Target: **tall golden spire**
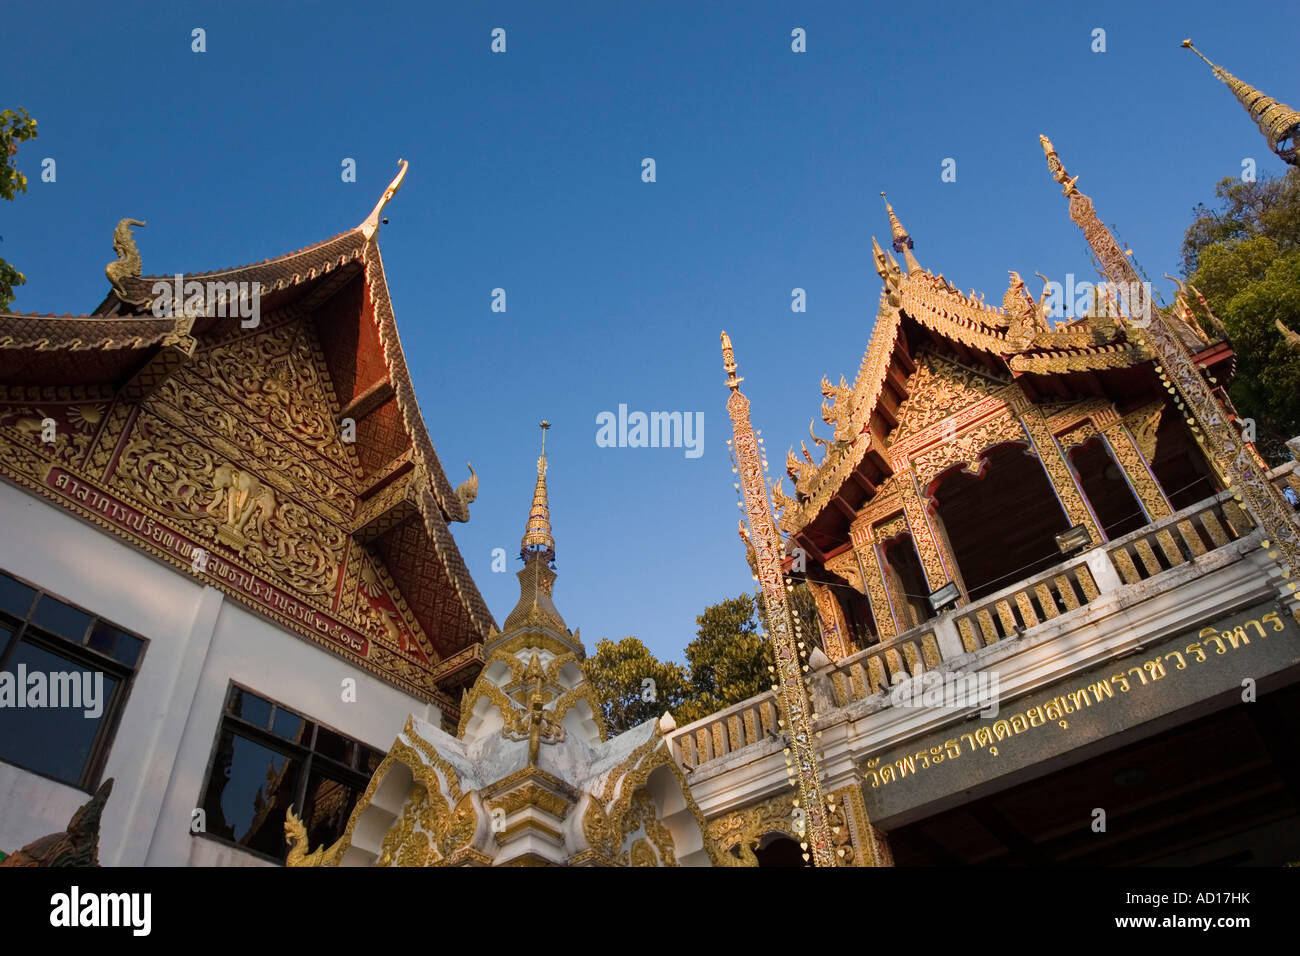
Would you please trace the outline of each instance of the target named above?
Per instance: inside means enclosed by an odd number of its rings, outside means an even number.
[[[1077,189],[1078,175],[1071,179],[1048,137],[1039,137],[1052,177],[1064,187],[1070,219],[1081,229],[1107,280],[1116,288],[1129,290],[1127,312],[1141,321],[1126,322],[1126,334],[1155,358],[1154,369],[1169,392],[1179,401],[1196,440],[1219,475],[1265,533],[1265,548],[1272,542],[1270,557],[1277,560],[1283,584],[1278,592],[1295,608],[1297,581],[1287,579],[1300,570],[1300,530],[1295,525],[1290,508],[1242,439],[1241,433],[1211,387],[1213,381],[1195,359],[1187,344],[1177,335],[1174,321],[1152,302],[1150,290],[1114,236],[1096,213],[1092,199]]]
[[[1297,165],[1297,142],[1300,138],[1300,112],[1266,95],[1261,91],[1247,84],[1211,61],[1195,48],[1191,39],[1184,39],[1182,46],[1192,51],[1213,69],[1214,75],[1228,87],[1241,104],[1249,113],[1268,142],[1269,148],[1285,162],[1291,165]]]
[[[892,246],[895,252],[903,255],[908,273],[923,271],[912,253],[913,245],[913,240],[901,223],[887,199],[885,203],[891,228]],[[880,194],[883,198],[887,196],[883,190]]]
[[[740,390],[731,340],[724,330],[721,335],[722,353],[730,391],[727,406],[733,429],[732,447],[743,508],[748,519],[766,619],[776,664],[777,693],[787,745],[788,772],[798,792],[795,807],[803,809],[807,821],[802,846],[817,867],[837,866],[837,857],[828,810],[834,798],[828,799],[822,788],[822,775],[813,726],[815,716],[809,691],[804,682],[800,640],[786,600],[786,583],[782,561],[783,548],[765,483],[763,456],[749,413],[749,400]]]
[[[520,585],[520,598],[504,623],[502,631],[488,640],[485,650],[489,651],[514,635],[522,628],[543,628],[552,632],[552,637],[581,657],[585,654],[577,633],[570,633],[552,599],[553,586],[557,576],[552,566],[555,556],[555,550],[550,521],[546,477],[545,433],[551,425],[542,420],[542,452],[537,462],[538,474],[526,529],[522,539],[520,555],[525,566],[516,574]]]
[[[543,421],[539,424],[542,431],[542,452],[537,461],[537,479],[527,524],[522,540],[520,556],[526,560],[530,554],[542,554],[548,562],[555,559],[555,550],[550,521],[546,479],[545,435],[550,426],[548,422]]]

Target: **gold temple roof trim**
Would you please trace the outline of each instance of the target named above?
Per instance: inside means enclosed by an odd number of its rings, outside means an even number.
[[[795,487],[805,499],[801,504],[780,494],[774,497],[783,511],[778,525],[787,533],[796,533],[817,517],[862,461],[871,446],[869,433],[871,419],[879,402],[904,315],[941,336],[1004,360],[1011,372],[1051,374],[1128,367],[1148,359],[1144,352],[1126,340],[1121,331],[1119,341],[1097,345],[1093,330],[1068,324],[1052,331],[1038,331],[1020,348],[1008,340],[1009,318],[1004,311],[958,291],[943,278],[923,269],[910,274],[885,266],[885,283],[875,328],[852,388],[848,424],[837,427],[836,438],[823,461]]]
[[[1011,369],[1019,373],[1061,374],[1066,372],[1126,368],[1146,361],[1149,357],[1141,347],[1133,344],[1110,344],[1072,352],[1052,351],[1039,354],[1023,354],[1012,356],[1008,362]]]
[[[434,449],[421,413],[397,332],[396,323],[377,241],[371,238],[364,247],[365,278],[384,359],[404,426],[412,442],[416,478],[423,486],[417,500],[427,535],[475,628],[483,638],[497,625],[470,574],[447,526],[447,521],[468,521],[469,508],[451,485]]]

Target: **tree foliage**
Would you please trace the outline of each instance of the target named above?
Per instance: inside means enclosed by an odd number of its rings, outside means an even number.
[[[602,712],[608,732],[616,734],[651,719],[657,719],[666,711],[675,711],[686,695],[686,674],[677,663],[659,661],[639,639],[629,636],[616,642],[604,638],[597,642],[594,654],[589,655],[583,663],[586,678],[595,688],[603,703]],[[654,681],[651,685],[644,684],[646,680]]]
[[[760,629],[760,602],[751,594],[742,594],[706,608],[697,619],[697,636],[685,647],[686,666],[659,660],[637,638],[627,637],[616,643],[602,638],[584,664],[585,674],[605,702],[604,713],[609,731],[615,734],[669,711],[680,726],[757,695],[770,686],[773,678],[768,666],[775,664],[770,645]],[[817,633],[815,608],[806,588],[798,584],[792,595],[792,608],[800,619],[805,640]],[[654,681],[655,700],[645,700],[646,678]]]
[[[1217,184],[1215,191],[1223,209],[1210,211],[1201,205],[1183,243],[1184,276],[1205,298],[1226,329],[1237,356],[1236,375],[1228,393],[1242,416],[1256,420],[1257,446],[1266,459],[1276,463],[1287,458],[1284,441],[1300,433],[1300,356],[1286,344],[1276,322],[1300,331],[1300,170],[1292,169],[1284,176],[1249,182],[1228,178]],[[1210,323],[1193,295],[1191,305],[1206,328]]]
[[[13,200],[18,192],[27,192],[27,177],[13,164],[12,157],[18,153],[18,144],[37,136],[36,123],[21,106],[17,111],[7,109],[0,113],[0,199]],[[8,311],[14,299],[14,288],[26,282],[26,277],[4,259],[0,257],[0,311]]]
[[[679,723],[688,723],[757,694],[773,682],[768,667],[773,661],[769,644],[759,633],[757,600],[751,595],[743,594],[708,607],[697,619],[697,636],[685,649],[690,678],[689,695],[675,716]]]

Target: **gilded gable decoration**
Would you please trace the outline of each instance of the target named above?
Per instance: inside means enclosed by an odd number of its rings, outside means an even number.
[[[401,349],[375,237],[380,212],[402,182],[405,163],[370,218],[360,227],[287,255],[217,272],[181,274],[180,281],[220,281],[222,287],[257,286],[264,304],[257,324],[249,327],[220,311],[162,317],[131,313],[150,302],[154,283],[176,277],[145,276],[131,230],[144,222],[122,219],[114,233],[115,261],[105,269],[113,289],[94,314],[71,317],[0,315],[0,350],[10,354],[0,373],[0,469],[6,477],[278,623],[457,717],[457,699],[483,662],[481,642],[495,625],[446,525],[468,519],[479,476],[452,488],[428,438]],[[345,441],[339,420],[352,417],[356,433]]]

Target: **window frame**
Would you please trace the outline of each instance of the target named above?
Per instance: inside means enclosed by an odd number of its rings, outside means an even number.
[[[363,769],[366,751],[374,752],[382,761],[387,752],[289,706],[242,682],[231,680],[227,685],[217,726],[195,806],[203,809],[217,764],[223,736],[229,731],[267,749],[299,762],[299,779],[294,789],[293,805],[296,814],[306,821],[306,799],[313,771],[319,766],[334,779],[342,778],[342,783],[355,789],[360,800],[375,772]],[[316,749],[321,728],[357,745],[357,768],[349,767]],[[230,712],[236,691],[253,695],[271,706],[267,727],[260,727],[243,717]],[[270,729],[281,711],[291,714],[312,726],[310,743],[305,745],[279,735]],[[191,831],[191,838],[204,838],[236,849],[280,866],[285,865],[286,845],[278,857],[253,848],[234,839],[205,830],[197,832]]]
[[[108,758],[120,727],[121,718],[150,645],[147,638],[7,570],[0,569],[0,573],[36,592],[23,617],[0,607],[0,625],[13,632],[4,646],[0,647],[0,671],[10,671],[10,663],[19,646],[25,642],[71,663],[116,678],[117,684],[104,706],[94,740],[83,764],[81,775],[75,783],[5,757],[0,751],[0,762],[40,777],[93,795],[101,784]],[[89,620],[78,643],[67,637],[55,633],[31,620],[41,600],[46,596],[88,616]],[[99,622],[140,642],[140,648],[133,665],[129,666],[86,645],[89,637]]]

